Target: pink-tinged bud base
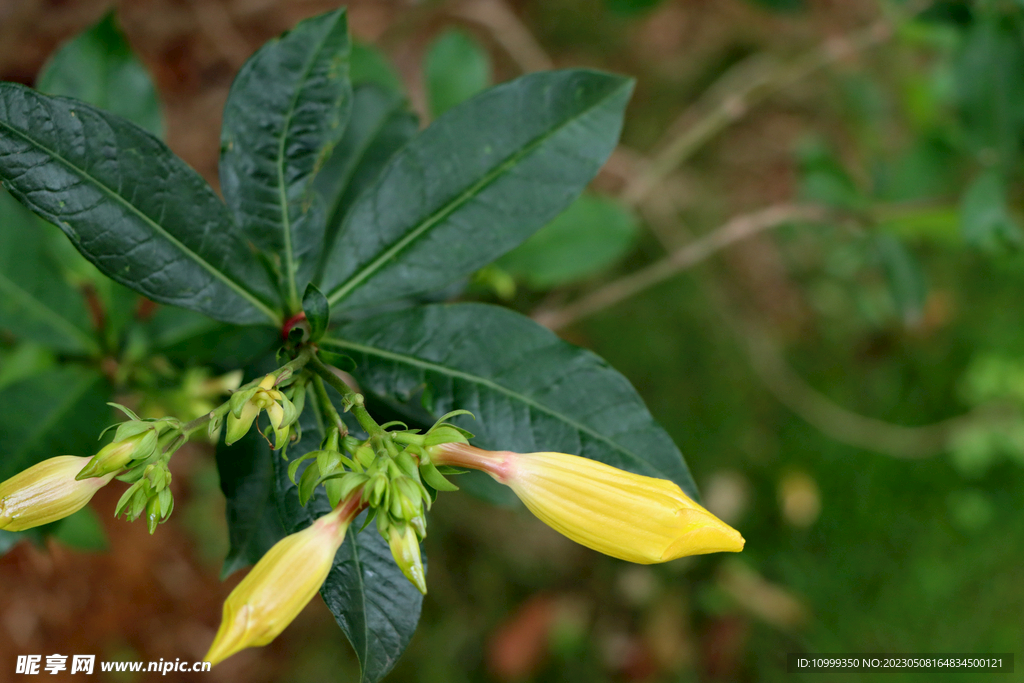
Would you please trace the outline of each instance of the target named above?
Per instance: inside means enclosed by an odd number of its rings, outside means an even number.
[[[0,484],[0,529],[11,531],[20,531],[50,523],[71,515],[85,506],[97,491],[113,479],[114,473],[79,481],[75,478],[89,462],[91,458],[74,456],[58,456],[41,462],[14,476]]]
[[[268,644],[287,627],[317,593],[330,571],[336,552],[343,542],[348,526],[362,508],[360,492],[358,491],[332,512],[322,517],[304,530],[286,537],[273,546],[231,593],[224,604],[222,623],[204,660],[216,664],[244,649]]]
[[[545,523],[576,542],[608,555],[640,564],[663,562],[685,556],[718,552],[739,552],[745,546],[742,536],[687,496],[674,482],[633,474],[590,459],[559,453],[534,453],[490,452],[462,444],[444,444],[430,449],[433,462],[438,465],[449,465],[483,470],[500,482],[509,486],[532,512]]]

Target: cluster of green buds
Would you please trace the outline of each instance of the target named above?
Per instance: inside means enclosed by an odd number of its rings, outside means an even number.
[[[274,438],[270,443],[273,450],[283,449],[289,442],[293,428],[302,412],[305,403],[306,383],[304,377],[294,375],[288,370],[268,374],[238,389],[230,398],[225,441],[228,445],[235,443],[249,431],[261,412],[266,411]],[[211,422],[211,430],[216,425]]]
[[[181,423],[173,418],[163,418],[159,420],[143,420],[123,406],[116,406],[128,414],[131,419],[108,428],[116,427],[114,438],[95,455],[76,477],[80,480],[93,477],[99,477],[113,472],[118,474],[128,468],[132,462],[150,461],[157,452],[161,434],[172,428],[176,429]]]
[[[332,508],[358,491],[361,504],[368,508],[380,534],[389,544],[396,563],[410,581],[425,595],[427,589],[419,543],[426,537],[426,513],[430,508],[437,490],[451,491],[458,489],[447,480],[429,458],[428,448],[443,443],[467,443],[471,434],[446,422],[448,418],[467,411],[457,411],[442,418],[423,435],[398,423],[389,423],[381,426],[382,431],[399,425],[402,429],[374,435],[363,441],[347,436],[342,437],[339,429],[334,426],[319,448],[295,460],[289,465],[289,475],[298,488],[300,504],[306,505],[318,486],[323,484]],[[311,460],[297,482],[296,477],[300,464]]]
[[[166,521],[171,515],[174,505],[173,497],[170,490],[171,474],[168,467],[167,459],[162,458],[141,468],[136,468],[119,478],[124,481],[134,481],[121,497],[114,512],[117,517],[124,514],[129,521],[134,521],[145,513],[150,534],[154,533],[157,525]]]
[[[169,517],[173,508],[173,499],[169,490],[170,474],[167,465],[172,455],[188,439],[181,423],[177,418],[143,419],[124,406],[111,404],[126,413],[130,419],[105,429],[101,436],[112,428],[116,430],[112,440],[91,457],[61,456],[43,461],[0,484],[0,507],[3,511],[0,527],[13,531],[23,530],[61,519],[83,508],[96,492],[115,478],[132,484],[117,506],[117,514],[125,513],[133,521],[145,511],[148,515],[150,533],[154,533],[156,525]]]

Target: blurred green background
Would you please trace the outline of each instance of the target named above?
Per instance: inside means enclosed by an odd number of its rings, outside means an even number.
[[[455,683],[463,681],[734,681],[835,680],[839,675],[785,673],[788,652],[1024,652],[1024,353],[1021,187],[1024,134],[1024,3],[1009,0],[916,2],[784,0],[482,0],[411,2],[367,0],[350,4],[359,74],[403,88],[424,122],[490,84],[536,69],[583,65],[634,75],[638,80],[621,146],[587,195],[530,242],[477,274],[460,296],[515,307],[601,355],[631,380],[687,457],[708,508],[744,533],[748,545],[740,556],[705,556],[644,568],[600,556],[566,541],[520,509],[498,509],[462,493],[441,497],[430,520],[428,594],[419,631],[389,680]],[[201,657],[231,585],[215,582],[227,541],[211,451],[199,447],[177,462],[179,513],[153,540],[122,522],[89,518],[40,549],[22,543],[0,559],[0,609],[0,655],[80,649],[143,659]],[[219,113],[232,77],[249,53],[278,31],[339,3],[242,0],[195,3],[144,0],[119,4],[117,25],[155,82],[163,117],[133,98],[148,98],[132,66],[106,75],[126,83],[106,106],[164,132],[171,147],[215,183]],[[208,680],[358,681],[357,661],[324,607],[316,604],[272,646],[233,658]],[[57,46],[101,19],[109,3],[0,1],[0,78],[30,83]],[[196,398],[203,377],[186,371],[205,354],[137,343],[158,359],[131,377],[114,378],[119,389],[165,405]],[[0,336],[0,386],[68,364],[68,355],[27,344],[10,328]],[[124,604],[85,630],[86,605],[115,584]],[[885,680],[975,680],[976,674],[888,673]],[[125,46],[103,33],[97,47],[123,55]],[[52,92],[98,78],[95,71],[70,84],[48,83]],[[0,427],[9,438],[18,426],[8,414]],[[4,197],[4,221],[22,216]],[[842,680],[866,680],[874,674],[842,674]],[[67,68],[89,66],[87,52]]]

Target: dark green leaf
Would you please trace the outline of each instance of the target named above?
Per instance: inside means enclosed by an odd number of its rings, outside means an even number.
[[[350,65],[350,77],[353,85],[374,84],[395,94],[402,94],[405,90],[400,77],[385,55],[372,45],[354,41],[351,46]]]
[[[920,264],[914,255],[908,251],[901,241],[889,234],[878,234],[874,240],[878,254],[889,284],[889,288],[898,311],[907,325],[915,325],[921,320],[928,291],[927,282]]]
[[[422,603],[422,595],[404,576],[395,563],[388,544],[380,535],[374,525],[360,532],[365,518],[365,512],[350,526],[348,536],[336,555],[333,567],[321,590],[321,595],[355,650],[362,668],[361,682],[372,683],[381,680],[393,667],[406,647],[418,624]],[[288,480],[285,463],[275,458],[278,484],[278,507],[291,532],[301,530],[330,509],[322,490],[305,508],[299,504],[296,487]],[[319,438],[318,434],[307,434],[304,426],[304,441]]]
[[[424,69],[425,82],[431,114],[436,117],[473,96],[491,84],[491,68],[488,54],[472,37],[462,31],[449,29],[436,38],[427,52]]]
[[[310,342],[317,342],[327,330],[330,320],[330,314],[329,305],[325,297],[313,284],[309,284],[304,294],[302,303],[306,318],[310,326]]]
[[[434,390],[430,411],[436,417],[455,409],[467,409],[476,416],[475,422],[461,416],[452,421],[476,433],[473,443],[484,448],[522,452],[557,451],[588,457],[628,471],[673,480],[694,498],[697,491],[682,456],[665,431],[656,424],[629,381],[594,354],[560,340],[555,334],[518,314],[501,308],[479,304],[430,305],[345,324],[337,330],[338,340],[325,340],[321,345],[351,355],[359,365],[353,373],[366,390],[407,402],[428,385]]]
[[[344,135],[315,179],[314,186],[325,199],[327,218],[324,257],[328,252],[344,219],[359,194],[376,180],[382,169],[398,149],[405,145],[418,131],[417,117],[409,111],[405,97],[398,93],[385,90],[375,84],[363,84],[354,90],[351,116]]]
[[[245,367],[272,351],[275,344],[280,344],[280,334],[276,329],[266,326],[241,326],[224,324],[192,311],[169,307],[161,307],[145,326],[150,349],[184,365],[212,365],[224,371]]]
[[[98,23],[62,46],[48,61],[37,80],[37,89],[48,94],[72,97],[108,111],[132,122],[158,137],[163,135],[163,123],[155,87],[145,68],[132,51],[119,28],[112,11]]]
[[[229,533],[230,549],[220,574],[225,577],[237,570],[255,563],[279,540],[286,535],[275,505],[275,475],[272,460],[281,458],[270,451],[268,443],[254,428],[243,438],[230,446],[219,443],[216,454],[217,465],[222,489],[227,502],[226,511]]]
[[[423,597],[396,565],[387,542],[380,536],[375,525],[356,533],[363,526],[365,512],[350,527],[349,536],[336,555],[334,565],[320,593],[354,648],[362,666],[360,681],[364,683],[376,683],[388,674],[406,648],[419,622]],[[428,561],[423,557],[424,571]]]
[[[521,245],[500,259],[497,265],[536,289],[550,288],[586,278],[606,268],[625,255],[634,242],[637,232],[636,219],[626,207],[614,200],[592,195],[584,194],[565,211]]]
[[[17,84],[0,83],[0,177],[15,196],[38,214],[62,228],[79,250],[108,276],[155,300],[196,310],[226,322],[280,324],[274,288],[252,257],[251,249],[234,225],[226,208],[200,176],[151,135],[121,119],[74,100],[47,97]]]
[[[89,299],[101,311],[98,317],[102,325],[102,335],[95,333],[98,339],[102,336],[108,349],[116,349],[120,339],[120,334],[132,320],[138,307],[140,295],[110,279],[79,253],[72,242],[55,226],[33,215],[33,219],[46,238],[48,251],[60,269],[62,278],[76,290],[83,304]]]
[[[34,341],[59,351],[74,353],[95,353],[99,347],[82,295],[66,282],[56,261],[48,249],[47,231],[56,229],[44,224],[6,192],[0,190],[0,323],[0,327],[10,332],[17,338]]]
[[[969,244],[987,249],[996,249],[1007,246],[1019,246],[1024,238],[1020,226],[1010,213],[1007,204],[1005,183],[998,171],[990,170],[982,173],[965,192],[961,200],[960,209],[961,231],[965,240]]]
[[[478,269],[523,241],[573,202],[604,162],[617,142],[632,83],[631,79],[589,71],[571,70],[532,74],[489,90],[447,112],[395,155],[376,183],[357,199],[330,251],[321,286],[335,310],[368,306],[436,290]]]
[[[45,65],[37,81],[37,89],[48,94],[73,97],[110,112],[136,124],[154,135],[161,137],[164,129],[159,100],[151,78],[126,41],[117,24],[114,13],[110,12],[98,23],[62,46]],[[104,309],[105,336],[109,347],[115,347],[120,332],[130,320],[137,301],[137,295],[106,277],[80,255],[66,239],[62,237],[52,242],[65,267],[79,286],[92,287]]]
[[[0,395],[0,438],[3,444],[3,455],[0,459],[0,482],[43,460],[60,455],[92,456],[99,448],[97,437],[103,426],[110,421],[110,411],[105,401],[110,400],[108,386],[99,372],[72,366],[66,366],[42,373],[10,385]]]
[[[233,210],[245,234],[260,249],[272,255],[275,267],[280,268],[285,298],[293,310],[299,306],[301,294],[315,270],[324,235],[323,216],[315,209],[309,189],[310,180],[345,130],[351,104],[351,88],[348,76],[349,43],[345,11],[340,10],[304,21],[280,39],[270,41],[246,62],[233,84],[224,110],[220,171],[221,187],[227,204]]]

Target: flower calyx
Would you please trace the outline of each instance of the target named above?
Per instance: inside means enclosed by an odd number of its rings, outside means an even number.
[[[176,428],[179,424],[175,418],[166,418],[159,420],[147,420],[139,419],[132,414],[132,419],[119,424],[112,441],[98,451],[76,477],[80,480],[96,477],[101,477],[112,473],[116,475],[131,467],[132,463],[145,461],[151,458],[157,453],[161,436],[170,429]]]

